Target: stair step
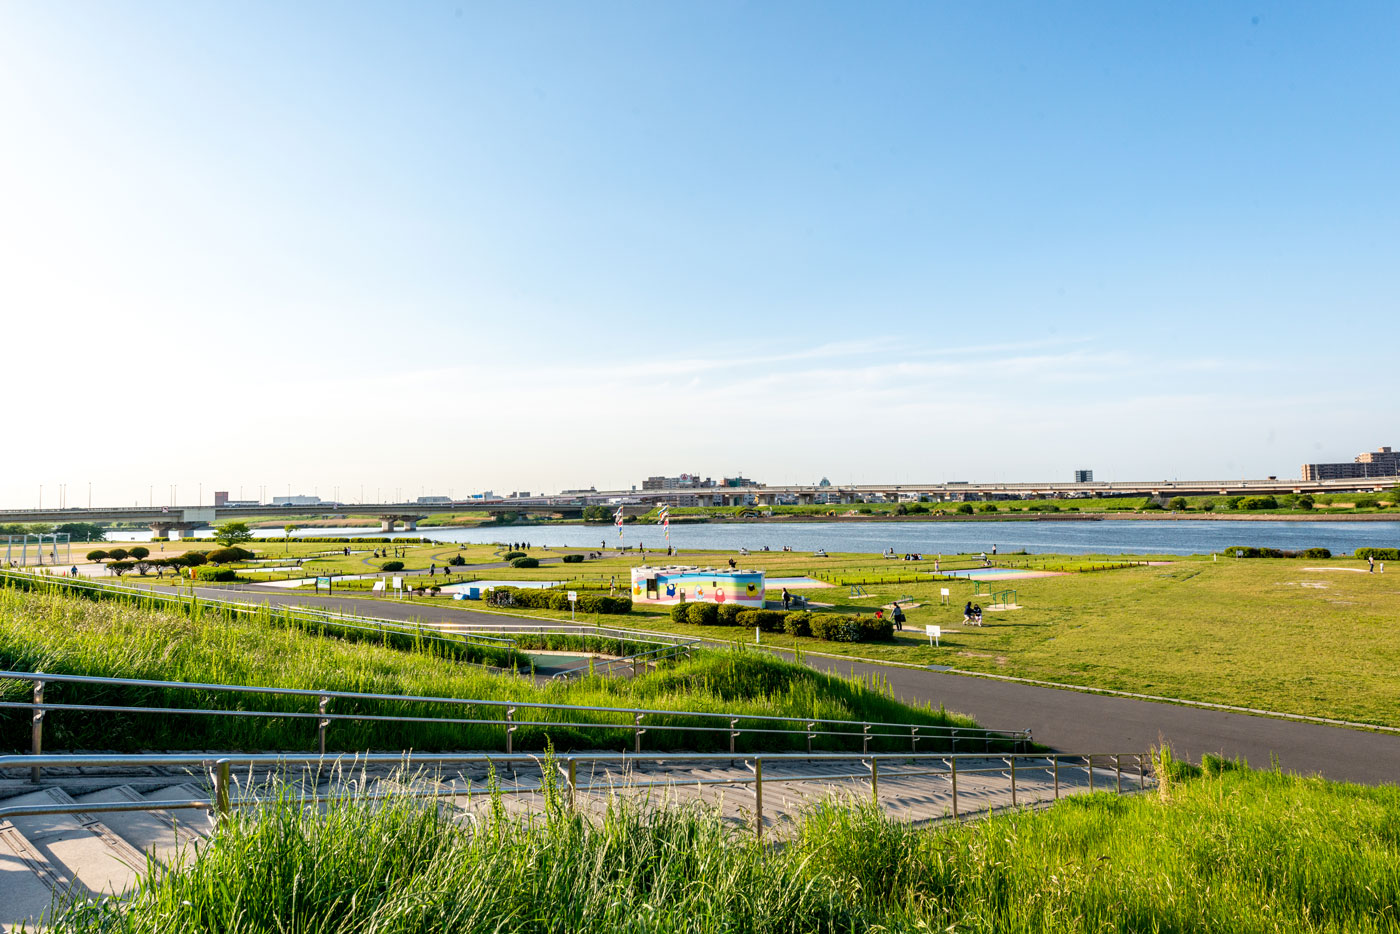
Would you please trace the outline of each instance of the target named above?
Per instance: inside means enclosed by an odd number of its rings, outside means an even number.
[[[179,810],[175,811],[142,811],[104,812],[95,815],[118,836],[138,852],[152,855],[161,865],[170,866],[177,854],[204,836],[196,830],[207,825],[207,818],[203,811]],[[198,790],[188,786],[176,786],[143,795],[129,786],[122,785],[80,796],[77,800],[80,804],[117,804],[172,800],[198,800],[204,797]]]
[[[9,818],[9,823],[24,839],[55,876],[76,882],[75,890],[82,892],[84,888],[93,895],[122,894],[133,886],[145,861],[141,852],[124,841],[95,815],[79,813],[18,816]],[[6,800],[5,806],[77,805],[74,799],[61,789],[51,788]]]
[[[27,925],[30,929],[44,922],[54,896],[67,888],[71,881],[55,873],[17,829],[6,821],[0,821],[0,906],[0,933],[9,934]],[[11,804],[15,799],[9,799],[1,804]]]

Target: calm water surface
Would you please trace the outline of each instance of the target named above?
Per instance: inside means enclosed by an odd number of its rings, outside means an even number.
[[[1351,553],[1358,547],[1400,547],[1400,521],[1332,521],[1126,520],[1122,519],[984,522],[874,521],[673,525],[669,543],[680,549],[730,550],[792,547],[796,551],[860,552],[879,553],[890,547],[899,553],[943,554],[990,551],[994,544],[999,552],[1126,554],[1177,554],[1210,553],[1235,544],[1294,550],[1323,546],[1337,553]],[[482,543],[526,541],[533,545],[616,548],[620,544],[664,549],[667,542],[657,525],[627,525],[620,539],[614,526],[557,525],[466,528],[429,528],[410,533],[383,533],[365,528],[305,529],[305,536],[387,538],[420,537],[447,542]],[[108,533],[111,541],[149,540],[149,531]],[[280,528],[256,531],[258,538],[283,538]]]

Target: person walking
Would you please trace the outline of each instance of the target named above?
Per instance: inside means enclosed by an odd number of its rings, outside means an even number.
[[[1373,555],[1367,555],[1368,565],[1368,573],[1374,573],[1375,567],[1375,560]]]
[[[785,586],[782,590],[782,602],[784,611],[788,611],[790,609],[791,601],[791,595]]]
[[[904,613],[897,600],[893,604],[892,618],[896,630],[902,631],[905,620]]]

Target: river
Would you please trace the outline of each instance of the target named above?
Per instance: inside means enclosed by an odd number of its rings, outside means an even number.
[[[1357,547],[1400,547],[1400,521],[1107,520],[1003,521],[883,521],[715,523],[671,526],[669,543],[680,549],[729,550],[791,547],[800,553],[813,551],[878,553],[892,547],[897,553],[946,554],[989,551],[1084,554],[1186,554],[1215,552],[1234,544],[1294,550],[1323,546],[1336,554],[1353,552]],[[384,533],[368,528],[307,528],[298,534],[308,537],[420,537],[447,542],[486,543],[526,541],[535,546],[590,547],[645,546],[651,551],[668,545],[660,526],[628,524],[621,539],[610,525],[568,525],[449,527],[423,528],[415,532]],[[108,534],[109,541],[142,541],[151,538],[148,531],[115,531]],[[281,529],[255,530],[257,538],[282,539]]]

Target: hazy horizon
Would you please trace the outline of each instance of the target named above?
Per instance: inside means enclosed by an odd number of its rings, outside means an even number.
[[[99,504],[193,502],[196,493],[360,495],[625,489],[653,474],[744,475],[766,483],[1065,481],[1086,467],[1100,480],[1296,477],[1303,462],[1338,461],[1400,441],[1394,347],[1400,215],[1397,43],[1400,7],[1375,2],[1330,9],[1201,3],[1176,7],[775,4],[366,5],[0,4],[0,263],[0,324],[8,419],[0,507],[54,506],[65,482],[68,505]]]

